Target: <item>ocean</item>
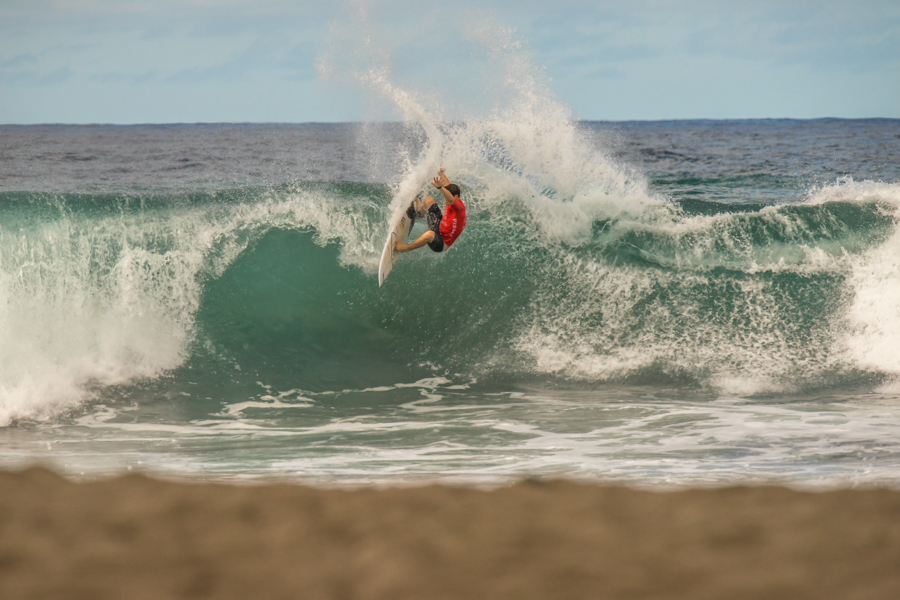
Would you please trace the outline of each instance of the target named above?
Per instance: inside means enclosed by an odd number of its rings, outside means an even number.
[[[493,485],[528,477],[554,477],[655,486],[772,482],[801,486],[900,484],[900,120],[761,120],[641,122],[583,122],[521,110],[466,121],[416,120],[392,123],[0,126],[0,467],[43,463],[77,479],[136,470],[160,476],[237,480],[280,479],[335,485],[431,482]],[[452,251],[437,255],[425,248],[402,256],[382,288],[375,273],[390,220],[428,183],[439,166],[461,187],[469,224]]]

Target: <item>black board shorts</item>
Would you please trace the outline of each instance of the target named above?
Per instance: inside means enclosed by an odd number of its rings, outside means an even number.
[[[444,243],[440,231],[440,225],[443,215],[441,210],[437,203],[433,203],[429,207],[426,213],[426,221],[428,230],[434,232],[434,239],[426,245],[434,252],[442,252],[444,249]],[[407,214],[410,218],[412,222],[410,228],[415,224],[416,214],[413,202],[407,210]]]

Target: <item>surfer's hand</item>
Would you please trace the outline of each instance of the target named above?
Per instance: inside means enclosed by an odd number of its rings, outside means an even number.
[[[405,248],[399,241],[395,241],[394,243],[394,247],[395,251],[400,252],[406,252]]]
[[[432,185],[437,188],[441,188],[451,183],[450,182],[445,173],[443,167],[439,171],[437,176],[433,179]]]

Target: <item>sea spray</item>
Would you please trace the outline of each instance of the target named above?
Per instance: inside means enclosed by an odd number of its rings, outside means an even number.
[[[460,22],[461,15],[419,32],[422,54],[438,60],[460,41],[475,54],[486,52],[490,75],[480,81],[467,76],[462,82],[426,66],[416,76],[417,85],[399,85],[393,72],[395,44],[390,34],[371,35],[384,24],[374,22],[369,3],[355,3],[349,19],[333,22],[328,45],[316,64],[323,77],[357,84],[372,105],[388,102],[407,128],[424,133],[418,154],[401,147],[392,150],[407,157],[406,168],[392,183],[391,216],[404,209],[417,193],[433,191],[426,184],[441,166],[458,182],[469,188],[470,202],[502,200],[509,194],[532,197],[529,210],[542,213],[541,221],[554,229],[554,234],[584,235],[584,228],[573,227],[572,212],[588,211],[579,221],[590,224],[597,211],[596,196],[601,195],[606,212],[639,211],[645,203],[659,204],[660,199],[648,197],[645,180],[631,168],[615,164],[583,135],[568,109],[550,90],[543,74],[512,29],[501,27],[483,13]],[[496,105],[485,107],[478,99],[486,94],[496,98]],[[556,216],[564,222],[550,225]]]

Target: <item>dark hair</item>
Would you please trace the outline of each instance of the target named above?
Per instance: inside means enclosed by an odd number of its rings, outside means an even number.
[[[451,183],[445,186],[448,192],[450,192],[452,196],[454,196],[458,197],[460,194],[460,189],[458,185]]]

